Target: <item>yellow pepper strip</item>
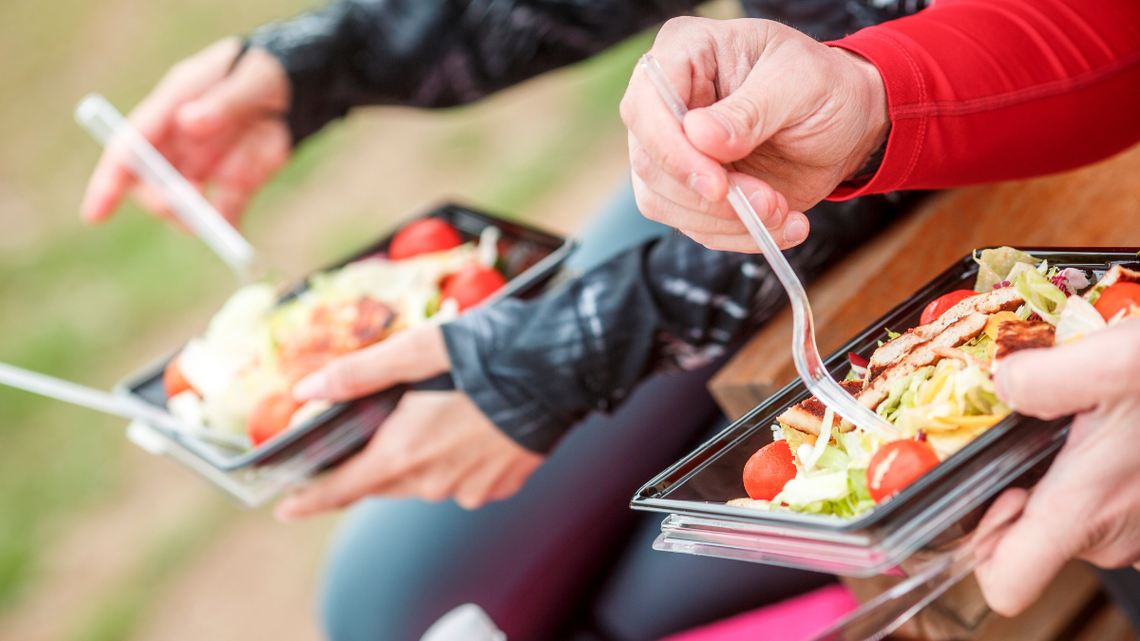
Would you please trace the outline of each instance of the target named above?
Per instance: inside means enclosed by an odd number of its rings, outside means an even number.
[[[976,415],[972,416],[958,416],[936,417],[933,420],[950,425],[954,425],[958,427],[974,429],[991,427],[1002,420],[1005,416],[993,415]]]
[[[989,316],[983,331],[992,339],[996,340],[998,327],[1002,321],[1015,321],[1020,319],[1015,313],[1007,311],[1002,311]]]

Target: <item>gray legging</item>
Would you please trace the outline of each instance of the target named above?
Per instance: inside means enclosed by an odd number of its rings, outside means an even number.
[[[365,500],[352,509],[345,518],[328,551],[319,597],[323,624],[331,641],[415,640],[438,618],[461,603],[474,602],[484,608],[512,641],[542,640],[563,637],[620,641],[649,640],[801,593],[833,580],[828,576],[758,565],[656,552],[650,546],[662,517],[631,512],[627,503],[639,486],[690,450],[709,430],[725,423],[704,386],[717,364],[696,371],[656,377],[645,384],[613,416],[592,416],[572,430],[516,497],[469,512],[450,502],[431,504],[413,500]],[[629,247],[669,230],[640,216],[627,186],[586,234],[569,267],[583,272]]]

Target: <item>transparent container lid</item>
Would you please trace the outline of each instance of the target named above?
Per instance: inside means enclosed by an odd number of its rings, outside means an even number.
[[[128,429],[128,438],[148,451],[171,458],[212,484],[240,505],[253,508],[272,499],[285,488],[338,463],[362,447],[396,405],[403,393],[414,386],[400,386],[349,402],[340,403],[306,423],[286,431],[247,451],[237,452],[187,434],[136,421]],[[404,222],[427,217],[441,218],[455,227],[465,241],[478,239],[484,229],[493,225],[501,231],[498,243],[499,264],[509,282],[495,296],[529,297],[539,293],[573,249],[573,241],[456,204],[446,204],[407,218]],[[113,391],[164,408],[167,400],[163,380],[163,372],[176,353],[160,358],[120,382]],[[358,253],[325,269],[334,269],[368,256],[386,252],[392,236],[388,236]],[[453,389],[448,375],[417,385],[416,389]],[[304,281],[285,294],[283,302],[305,291]]]
[[[1042,476],[1067,435],[1071,417],[1048,421],[1012,414],[886,502],[857,517],[847,518],[726,506],[726,501],[747,496],[742,479],[743,466],[753,453],[773,440],[771,427],[782,412],[810,396],[798,379],[642,487],[630,502],[633,509],[668,513],[654,547],[662,550],[771,564],[857,577],[906,572],[899,564],[920,550],[935,553],[953,548],[977,523],[989,502],[1004,488],[1015,485],[1029,487]],[[917,326],[922,311],[928,303],[951,290],[972,289],[978,268],[971,256],[966,256],[824,360],[831,374],[840,380],[848,373],[848,351],[868,358],[885,336],[884,328],[902,331]],[[1093,283],[1115,263],[1137,267],[1136,249],[1021,248],[1053,265],[1083,269]]]

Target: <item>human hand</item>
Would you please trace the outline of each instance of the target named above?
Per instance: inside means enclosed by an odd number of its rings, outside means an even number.
[[[128,120],[194,185],[204,192],[218,211],[235,225],[253,193],[289,160],[292,139],[283,115],[291,104],[289,78],[275,57],[263,49],[252,48],[233,66],[242,44],[234,37],[220,41],[174,66],[147,97],[131,113]],[[89,181],[81,208],[82,218],[93,223],[108,219],[127,194],[133,194],[144,208],[168,218],[171,212],[161,195],[136,181],[120,153],[110,147],[102,156]]]
[[[709,248],[746,252],[760,251],[726,200],[730,178],[738,183],[782,249],[793,246],[807,238],[808,220],[802,213],[832,192],[838,184],[858,171],[886,137],[889,127],[885,88],[876,68],[868,61],[845,50],[828,47],[791,28],[772,21],[749,19],[724,21],[678,17],[664,24],[651,51],[691,111],[678,124],[642,70],[636,69],[621,104],[621,115],[628,128],[634,191],[639,208],[645,216],[678,229]]]
[[[1064,347],[1021,352],[1002,362],[994,377],[1000,397],[1020,413],[1047,419],[1076,414],[1066,443],[1043,479],[1031,493],[1020,489],[1007,490],[990,509],[978,531],[1022,509],[1022,515],[998,540],[991,558],[977,568],[977,577],[988,604],[998,613],[1010,617],[1023,611],[1039,597],[1066,561],[1078,558],[1108,569],[1135,565],[1140,558],[1140,448],[1136,445],[1140,438],[1140,322],[1128,321]]]
[[[313,486],[294,493],[276,505],[275,516],[284,522],[295,521],[349,505],[369,495],[414,496],[433,502],[453,498],[462,507],[473,510],[487,502],[506,498],[516,493],[545,458],[522,447],[501,432],[462,391],[407,392],[364,449]],[[342,357],[296,384],[293,394],[298,400],[323,399],[338,401],[356,398],[405,382],[423,380],[450,370],[450,363],[440,329],[434,326],[403,331],[366,349]]]

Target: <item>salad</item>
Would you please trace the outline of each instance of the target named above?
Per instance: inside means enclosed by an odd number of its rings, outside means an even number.
[[[727,505],[848,517],[862,514],[887,500],[1006,417],[1011,411],[996,395],[991,373],[1005,357],[1025,349],[1047,348],[1080,340],[1085,335],[1140,316],[1140,273],[1115,265],[1092,287],[1085,273],[1074,268],[1060,269],[1017,249],[1003,247],[974,254],[980,270],[973,290],[957,290],[932,301],[921,314],[920,325],[901,334],[890,331],[868,361],[850,353],[851,370],[842,385],[863,404],[894,425],[900,437],[890,442],[857,428],[812,397],[784,411],[772,427],[775,440],[755,453],[744,466],[743,479],[748,497],[729,501]]]
[[[369,346],[402,329],[448,322],[464,310],[491,296],[507,282],[496,268],[499,229],[488,226],[477,243],[464,243],[456,228],[438,218],[423,218],[404,227],[392,238],[387,255],[373,255],[309,278],[306,290],[282,303],[275,287],[267,283],[250,284],[235,292],[212,319],[203,335],[191,339],[165,369],[164,382],[169,412],[207,436],[213,431],[246,436],[254,447],[286,429],[308,422],[331,407],[325,401],[296,402],[290,392],[295,383],[341,355]]]

